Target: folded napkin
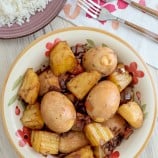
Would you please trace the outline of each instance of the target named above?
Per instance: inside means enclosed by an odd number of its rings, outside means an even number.
[[[126,26],[113,21],[100,22],[94,19],[93,19],[86,13],[77,6],[77,0],[67,0],[67,1],[63,9],[60,13],[59,16],[79,26],[92,26],[98,28],[103,29],[112,33],[120,37],[126,41],[134,48],[139,52],[144,61],[154,67],[158,68],[158,43],[154,42],[151,40],[143,36]],[[92,0],[97,3],[103,7],[107,8],[112,14],[124,19],[128,20],[134,23],[152,31],[158,34],[158,20],[134,8],[130,6],[121,0],[111,0],[110,2],[106,3],[102,0]],[[156,10],[158,10],[158,1],[156,0],[135,0],[135,2],[137,2],[143,5],[145,5],[152,8]]]

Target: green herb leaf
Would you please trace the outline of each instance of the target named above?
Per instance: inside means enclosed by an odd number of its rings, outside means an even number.
[[[141,105],[141,108],[143,112],[145,112],[146,106],[146,104],[142,104],[144,105]]]
[[[19,100],[19,103],[25,111],[26,108],[26,103],[25,103],[21,100]]]
[[[17,99],[17,95],[15,95],[9,100],[8,105],[8,106],[12,105],[16,100]]]
[[[148,113],[147,112],[143,114],[144,119],[147,117]]]
[[[19,76],[19,77],[14,83],[12,89],[12,91],[16,89],[21,82],[22,82],[23,76]]]
[[[88,46],[91,47],[95,47],[95,44],[93,40],[89,39],[87,39]]]
[[[106,44],[102,43],[102,47],[108,47]]]

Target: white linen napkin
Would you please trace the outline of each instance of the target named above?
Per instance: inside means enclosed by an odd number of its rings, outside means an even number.
[[[129,28],[124,25],[122,25],[112,21],[107,21],[103,23],[91,18],[82,10],[77,6],[77,0],[67,0],[67,1],[63,9],[60,13],[59,16],[79,26],[89,26],[98,28],[103,29],[112,33],[120,37],[129,43],[133,48],[139,52],[141,56],[144,60],[145,62],[154,67],[158,68],[158,43],[155,42],[146,37],[145,37]],[[146,28],[158,34],[158,19],[156,19],[132,7],[125,3],[121,0],[111,0],[113,1],[106,3],[102,1],[104,0],[92,0],[102,6],[107,8],[112,14],[124,19],[129,20],[129,21]],[[158,0],[132,0],[134,1],[152,8],[156,10],[158,10]]]

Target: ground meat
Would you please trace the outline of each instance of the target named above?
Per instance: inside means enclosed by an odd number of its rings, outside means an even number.
[[[113,152],[116,147],[120,145],[123,139],[123,135],[120,135],[120,134],[116,136],[112,139],[102,146],[102,148],[105,154],[106,154],[106,158],[109,158],[110,154]]]
[[[128,87],[124,89],[121,93],[121,97],[120,104],[124,104],[130,101],[134,100],[134,94],[133,87],[132,86],[128,86]]]
[[[67,74],[63,74],[59,76],[59,84],[61,88],[61,92],[66,93],[67,91],[67,87],[66,86],[67,82],[71,79],[70,74],[66,73]]]
[[[87,45],[85,44],[76,44],[76,45],[71,47],[72,52],[73,52],[77,59],[81,59],[83,55],[88,49],[87,50]]]
[[[91,118],[87,115],[82,114],[78,112],[77,111],[76,120],[76,121],[73,127],[72,126],[72,130],[77,131],[82,131],[83,130],[85,125],[91,123],[92,122]]]
[[[128,139],[129,137],[134,131],[132,127],[128,126],[129,127],[126,127],[124,134],[124,139]]]

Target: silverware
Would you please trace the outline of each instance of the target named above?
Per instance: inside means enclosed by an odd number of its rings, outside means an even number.
[[[106,9],[97,4],[91,0],[78,0],[78,6],[79,6],[91,16],[95,19],[99,20],[100,21],[110,20],[114,20],[126,25],[136,31],[147,37],[148,37],[154,41],[158,42],[158,34],[154,33],[147,29],[137,25],[133,23],[126,20],[120,18],[113,15]]]
[[[114,1],[116,0],[101,0],[107,3],[110,2]]]
[[[134,7],[152,16],[155,18],[158,18],[158,11],[155,10],[145,6],[140,5],[140,4],[135,2],[131,0],[122,0],[127,3],[133,7]],[[107,1],[105,0],[104,0],[105,2]]]

